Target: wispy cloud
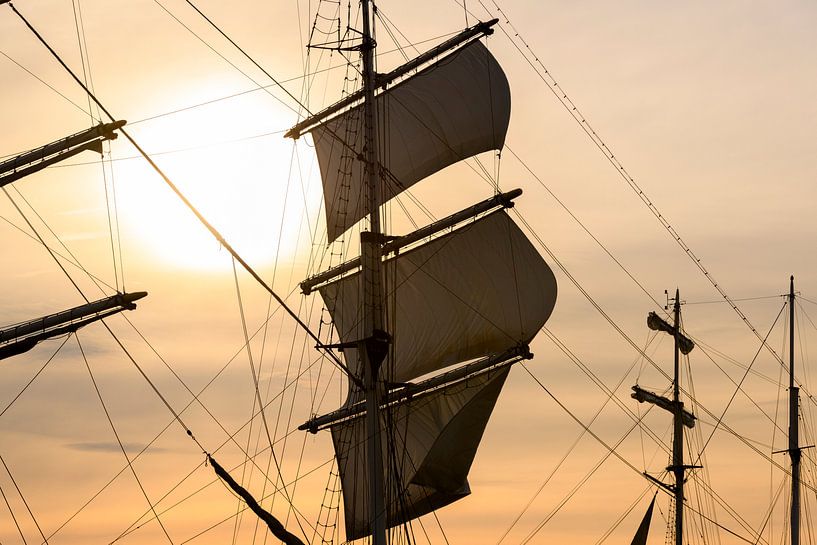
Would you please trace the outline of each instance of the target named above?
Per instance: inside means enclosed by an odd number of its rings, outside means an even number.
[[[120,444],[113,442],[83,442],[79,443],[72,443],[64,445],[69,449],[84,452],[121,452]],[[124,448],[127,453],[138,453],[145,447],[142,445],[125,443]],[[156,447],[150,447],[151,452],[166,452],[167,449]]]

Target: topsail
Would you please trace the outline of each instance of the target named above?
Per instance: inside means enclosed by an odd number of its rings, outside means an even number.
[[[381,168],[381,205],[424,178],[456,162],[491,149],[502,149],[510,117],[510,92],[508,82],[500,66],[484,45],[476,41],[447,56],[376,98],[377,132],[380,136],[379,161]],[[323,184],[328,236],[330,243],[370,212],[365,190],[363,172],[364,137],[362,107],[357,106],[311,130],[318,158]]]

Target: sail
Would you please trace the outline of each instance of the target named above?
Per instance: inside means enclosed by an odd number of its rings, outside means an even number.
[[[497,211],[415,249],[409,250],[383,263],[387,331],[392,335],[392,350],[382,371],[390,382],[407,382],[456,363],[500,352],[519,344],[528,344],[549,317],[555,305],[557,286],[553,273],[524,234],[504,211]],[[358,272],[319,288],[342,342],[346,343],[361,340],[362,313]],[[343,350],[348,367],[361,376],[355,348]]]
[[[497,61],[479,41],[475,41],[378,96],[376,102],[380,165],[386,169],[382,174],[381,205],[420,180],[449,165],[482,152],[502,148],[510,117],[510,92],[508,82]],[[357,106],[311,130],[318,158],[323,184],[328,236],[330,243],[370,212],[364,189],[364,164],[362,160],[364,141],[362,106]]]
[[[632,540],[631,545],[646,545],[653,510],[655,502],[656,496],[654,495],[652,500]]]
[[[384,436],[383,459],[390,461],[386,469],[390,484],[386,500],[387,526],[391,527],[413,519],[449,504],[470,494],[467,476],[483,433],[509,370],[507,366],[446,387],[393,408],[381,414],[381,431]],[[345,511],[346,539],[350,541],[370,534],[367,501],[366,433],[365,418],[360,417],[333,426],[331,430],[341,479]]]

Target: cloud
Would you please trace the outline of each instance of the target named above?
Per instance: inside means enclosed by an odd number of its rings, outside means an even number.
[[[120,453],[121,449],[118,443],[112,442],[83,442],[79,443],[72,443],[64,445],[66,448],[83,452],[109,452]],[[125,452],[136,454],[140,452],[145,447],[142,445],[124,443]],[[150,447],[151,452],[166,452],[167,449],[156,447]]]

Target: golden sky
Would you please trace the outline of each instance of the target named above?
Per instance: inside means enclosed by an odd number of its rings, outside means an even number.
[[[817,176],[817,7],[811,2],[497,2],[460,3],[383,1],[378,6],[391,31],[377,24],[381,72],[402,62],[390,35],[423,50],[467,24],[499,15],[499,30],[486,42],[508,75],[513,99],[510,129],[500,163],[489,153],[479,158],[505,189],[524,188],[516,208],[563,265],[546,256],[559,282],[559,300],[547,328],[634,413],[646,410],[628,396],[633,383],[662,392],[670,385],[617,333],[567,276],[566,271],[638,347],[648,346],[647,313],[665,301],[664,290],[681,289],[685,328],[700,344],[688,360],[700,418],[692,446],[705,443],[760,346],[756,338],[623,179],[616,168],[622,165],[763,337],[775,321],[793,273],[800,293],[798,379],[810,394],[809,341],[815,339],[817,284],[815,180]],[[85,72],[100,99],[203,213],[304,318],[317,328],[322,310],[318,296],[301,297],[296,285],[326,252],[319,182],[311,142],[284,140],[282,133],[298,120],[296,103],[259,72],[182,0],[18,0],[15,5],[79,74],[83,72],[79,42],[86,52]],[[150,292],[135,311],[108,323],[172,407],[181,412],[201,389],[203,393],[181,416],[198,440],[259,495],[277,482],[266,450],[252,467],[240,452],[262,450],[267,441],[258,418],[246,429],[254,404],[253,382],[231,260],[121,136],[104,167],[90,152],[13,184],[10,194],[55,249],[62,240],[102,289],[75,265],[65,267],[91,300],[124,288]],[[520,366],[511,373],[471,471],[472,496],[438,513],[450,543],[497,543],[555,467],[560,467],[502,543],[521,543],[542,523],[531,543],[597,543],[634,502],[638,505],[607,540],[628,543],[648,502],[648,483],[637,471],[660,472],[668,463],[666,452],[636,429],[615,449],[637,472],[612,456],[594,471],[607,450],[587,435],[570,451],[582,429]],[[109,543],[141,521],[148,508],[99,404],[76,338],[48,342],[0,365],[0,413],[56,351],[46,369],[0,417],[0,452],[38,521],[50,544]],[[256,523],[246,514],[235,524],[236,501],[203,463],[205,458],[103,327],[83,329],[78,338],[129,457],[159,437],[132,465],[174,543],[249,542]],[[239,271],[238,282],[254,365],[261,370],[261,395],[272,401],[267,414],[286,483],[300,476],[293,500],[305,529],[315,521],[327,481],[330,439],[291,431],[312,413],[334,409],[342,401],[337,374],[249,276]],[[33,148],[90,126],[88,99],[6,5],[0,8],[0,158]],[[304,97],[304,67],[322,71],[307,78],[312,111],[339,98],[344,63],[340,54],[305,49],[317,2],[247,2],[195,3],[294,95]],[[11,324],[84,302],[32,234],[5,194],[0,196],[1,324]],[[750,528],[759,528],[784,475],[762,456],[722,429],[707,447],[702,476]],[[786,466],[784,447],[786,379],[774,357],[762,350],[742,385],[723,421],[765,455]],[[579,419],[587,423],[609,398],[544,333],[535,338],[529,370]],[[437,218],[491,195],[492,188],[461,163],[417,185],[413,192]],[[610,401],[590,429],[611,446],[633,426],[625,411]],[[29,543],[42,540],[3,467],[0,482]],[[154,520],[120,540],[136,544],[168,541]],[[668,373],[671,369],[671,343],[658,337],[646,350]],[[0,504],[0,543],[19,543],[20,537],[4,504]],[[644,422],[668,446],[669,417],[654,410]],[[668,499],[661,494],[650,543],[663,543]],[[778,543],[785,492],[762,536]],[[715,511],[719,523],[748,538],[751,533],[719,506]],[[768,339],[779,355],[785,352],[782,316]],[[393,205],[391,227],[399,235],[411,228],[399,207]],[[272,511],[298,528],[283,496],[277,496]],[[614,155],[614,166],[582,129],[590,126]],[[593,475],[552,518],[551,513],[591,471]],[[433,541],[443,538],[432,517],[422,523]],[[620,262],[620,268],[575,218]],[[802,409],[809,418],[815,405],[808,399]],[[722,532],[721,543],[742,542]],[[808,427],[801,443],[816,441]],[[83,508],[123,468],[113,483]]]

